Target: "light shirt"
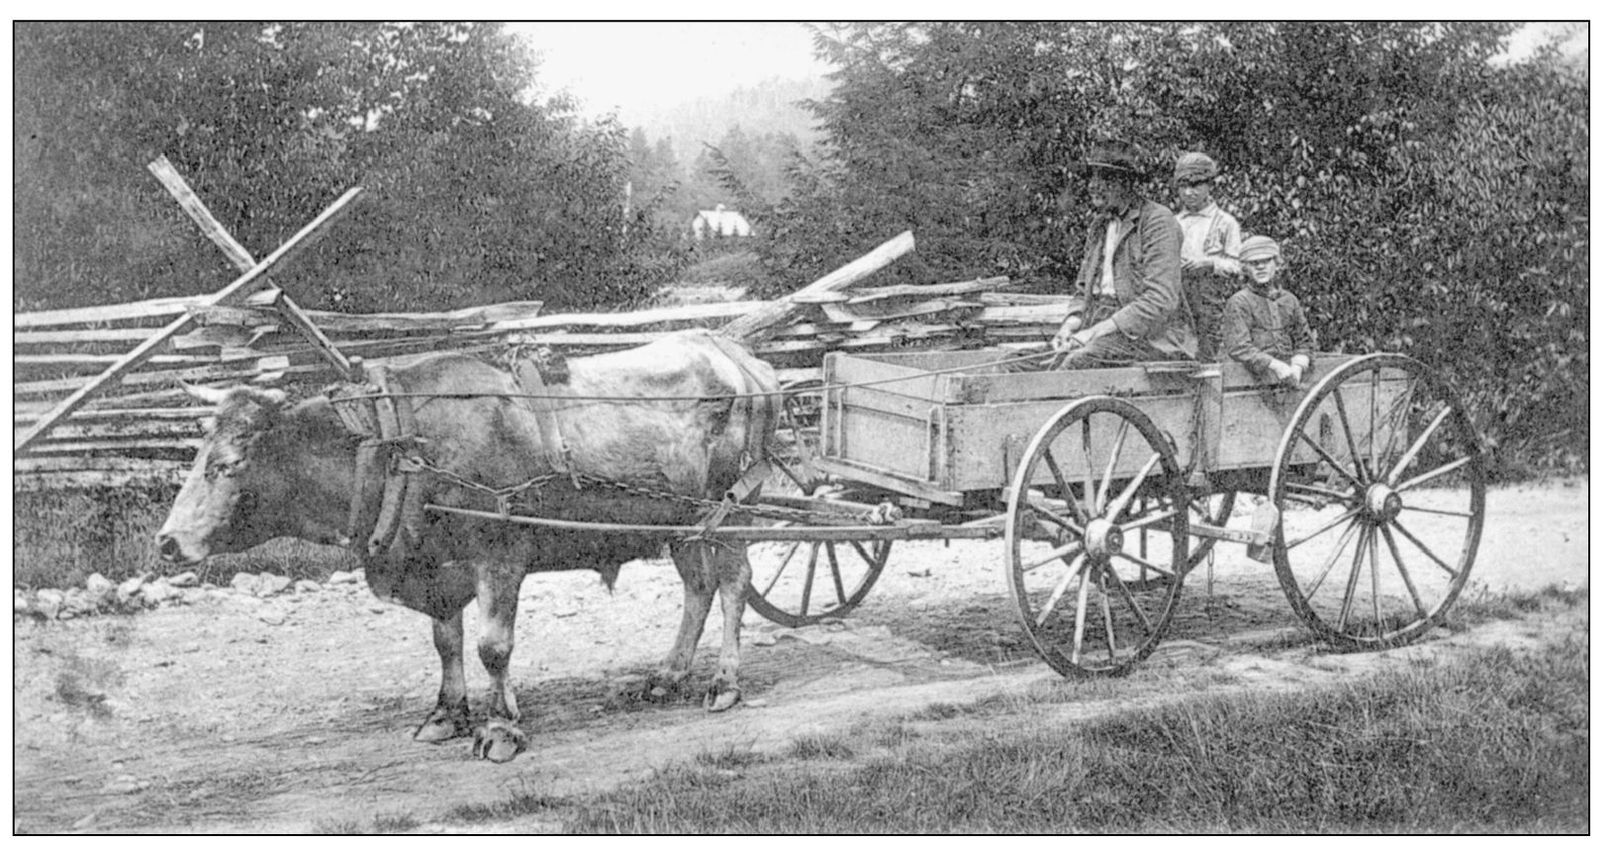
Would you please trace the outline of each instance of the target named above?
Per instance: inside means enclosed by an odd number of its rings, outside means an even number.
[[[1099,295],[1115,296],[1114,257],[1118,244],[1119,239],[1118,235],[1119,221],[1111,218],[1107,227],[1104,252],[1098,289]]]
[[[1241,242],[1241,228],[1236,218],[1221,210],[1213,200],[1197,211],[1184,210],[1175,215],[1183,231],[1182,254],[1184,260],[1203,258],[1210,258],[1217,274],[1237,277],[1241,273],[1237,257]]]

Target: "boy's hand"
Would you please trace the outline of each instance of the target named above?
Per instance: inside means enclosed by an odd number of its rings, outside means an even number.
[[[1073,314],[1065,319],[1050,342],[1050,347],[1056,351],[1066,351],[1074,346],[1073,337],[1080,328],[1081,316]]]

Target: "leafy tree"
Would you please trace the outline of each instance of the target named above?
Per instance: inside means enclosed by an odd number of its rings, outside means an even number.
[[[304,304],[358,310],[455,307],[518,298],[542,298],[557,306],[591,307],[638,299],[667,270],[638,271],[636,260],[657,267],[662,256],[625,223],[626,134],[615,122],[584,122],[565,98],[530,104],[524,95],[538,67],[522,41],[488,24],[75,23],[19,25],[16,40],[18,88],[14,205],[19,233],[14,307],[27,308],[200,292],[218,288],[231,271],[143,170],[147,160],[166,153],[240,242],[260,256],[275,248],[350,185],[364,184],[367,194],[332,232],[282,275]]]
[[[1510,68],[1492,62],[1515,25],[1478,23],[956,23],[835,25],[818,32],[819,55],[835,66],[833,93],[811,103],[826,138],[818,161],[797,160],[791,196],[764,210],[763,262],[776,274],[775,292],[795,287],[906,228],[915,229],[921,253],[897,268],[919,282],[1006,271],[1045,291],[1069,290],[1089,210],[1075,162],[1096,137],[1120,135],[1150,150],[1157,177],[1146,191],[1166,201],[1171,158],[1189,148],[1212,152],[1228,171],[1218,195],[1249,229],[1285,241],[1292,287],[1310,307],[1326,347],[1358,351],[1403,349],[1446,369],[1468,392],[1486,430],[1508,449],[1527,447],[1545,431],[1583,450],[1588,422],[1587,284],[1589,103],[1585,80],[1536,63]]]

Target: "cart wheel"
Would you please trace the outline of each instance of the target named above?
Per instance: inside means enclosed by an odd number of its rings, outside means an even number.
[[[1359,358],[1330,373],[1305,397],[1283,436],[1269,484],[1269,496],[1279,512],[1273,540],[1273,562],[1288,601],[1308,626],[1333,643],[1365,648],[1389,647],[1410,641],[1440,621],[1455,602],[1472,569],[1482,529],[1485,497],[1483,448],[1453,391],[1428,367],[1402,355],[1383,354]]]
[[[753,574],[746,595],[749,606],[767,619],[784,626],[799,627],[846,615],[863,600],[878,578],[888,558],[893,543],[889,540],[841,541],[756,541],[748,543]],[[781,522],[777,526],[788,526],[792,522]]]
[[[1125,673],[1149,655],[1165,633],[1180,592],[1188,556],[1188,498],[1172,448],[1146,415],[1128,402],[1108,397],[1087,397],[1070,404],[1043,425],[1022,457],[1011,486],[1006,521],[1006,559],[1008,579],[1022,626],[1045,661],[1062,675]]]

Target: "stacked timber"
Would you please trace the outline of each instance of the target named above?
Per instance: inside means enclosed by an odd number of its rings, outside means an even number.
[[[288,318],[273,288],[229,306],[207,305],[209,297],[174,298],[46,312],[14,314],[14,431],[24,431],[178,316],[189,313],[193,324],[131,370],[110,381],[14,457],[14,488],[99,487],[177,483],[195,455],[208,408],[195,406],[180,383],[222,386],[246,382],[281,387],[297,395],[312,394],[339,379],[339,374]],[[498,357],[513,347],[544,345],[576,356],[642,345],[674,331],[697,327],[722,330],[747,323],[733,332],[779,370],[786,386],[816,381],[826,352],[870,353],[921,348],[962,349],[1047,339],[1064,316],[1068,297],[1014,294],[1006,277],[937,284],[808,290],[774,301],[733,301],[608,313],[543,313],[540,302],[515,302],[444,313],[349,314],[299,310],[344,356],[378,364],[400,363],[421,354],[453,350]]]

